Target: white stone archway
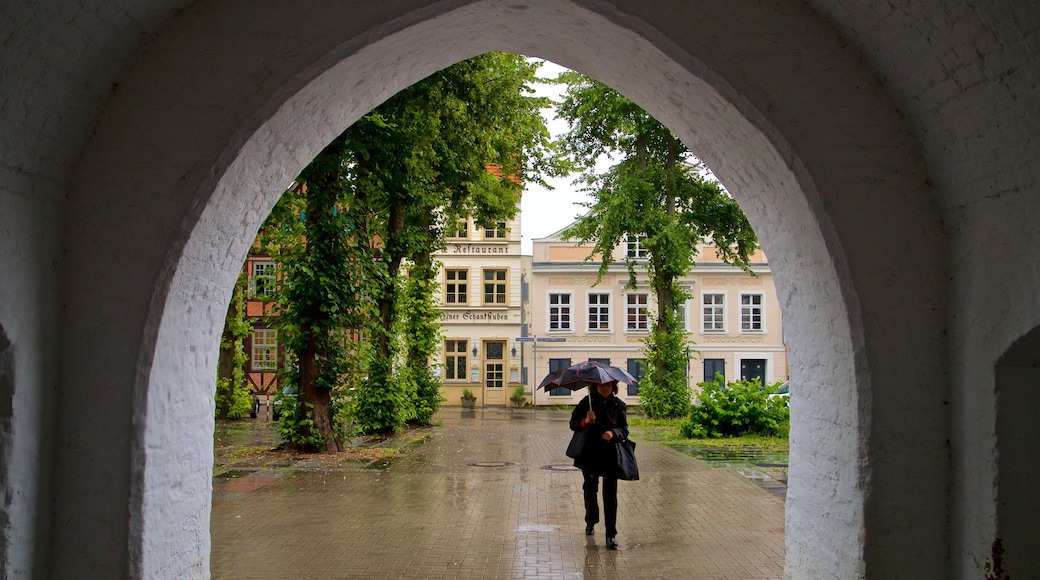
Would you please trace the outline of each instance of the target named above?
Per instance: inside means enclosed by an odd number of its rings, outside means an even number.
[[[945,240],[924,177],[924,165],[913,132],[858,53],[841,45],[829,24],[803,6],[698,6],[680,20],[662,6],[631,11],[601,2],[486,1],[421,4],[412,13],[384,7],[330,6],[310,12],[272,2],[263,9],[207,3],[185,10],[134,65],[112,99],[74,178],[67,214],[68,304],[77,313],[65,324],[64,358],[80,362],[63,370],[67,385],[89,376],[86,387],[62,394],[57,471],[91,475],[56,489],[52,576],[65,577],[89,565],[114,576],[173,577],[207,574],[213,380],[220,326],[234,277],[256,229],[294,173],[340,130],[395,91],[446,65],[485,50],[504,50],[545,57],[598,78],[637,101],[674,130],[712,167],[745,208],[771,259],[784,312],[794,380],[791,482],[788,503],[788,574],[800,577],[896,573],[910,559],[922,575],[945,575],[949,455],[941,453],[947,430],[942,408],[943,349],[913,349],[940,336],[944,318],[940,277]],[[92,449],[66,445],[84,436],[107,445]],[[104,356],[71,336],[105,342]],[[896,284],[900,272],[916,272],[912,286]],[[284,34],[305,29],[305,42]],[[81,506],[84,492],[99,500]]]

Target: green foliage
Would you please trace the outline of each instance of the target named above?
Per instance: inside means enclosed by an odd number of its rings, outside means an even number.
[[[688,358],[685,335],[678,320],[678,307],[688,296],[676,282],[695,265],[697,246],[708,239],[717,247],[720,258],[750,272],[750,256],[757,247],[757,239],[740,208],[674,134],[636,105],[607,86],[575,72],[565,72],[556,81],[567,85],[566,95],[557,108],[557,115],[568,121],[570,129],[559,144],[562,154],[573,166],[585,168],[582,179],[594,196],[588,212],[563,234],[565,238],[594,245],[589,260],[600,260],[599,279],[610,270],[614,248],[637,236],[648,257],[625,256],[630,288],[636,286],[637,268],[645,268],[658,306],[654,327],[645,344],[648,366],[647,375],[640,387],[641,402],[649,417],[682,417],[688,409],[690,395],[686,373]],[[596,162],[605,155],[619,160],[604,173],[596,172]]]
[[[691,438],[713,438],[749,435],[779,436],[786,432],[790,417],[787,399],[783,397],[767,397],[779,387],[780,383],[764,386],[757,380],[731,382],[727,385],[721,375],[717,374],[714,381],[699,384],[703,391],[698,395],[699,402],[690,410],[689,419],[680,426],[680,435]]]
[[[444,228],[460,217],[474,216],[479,228],[515,216],[523,181],[543,182],[543,177],[561,172],[540,111],[549,101],[530,95],[538,64],[516,55],[489,53],[455,64],[403,90],[348,128],[305,168],[262,229],[264,244],[280,268],[279,335],[289,357],[279,384],[300,386],[295,413],[283,413],[283,437],[299,446],[318,449],[349,428],[382,433],[396,432],[410,419],[427,425],[443,399],[429,363],[439,348],[439,320],[433,297],[438,289],[437,268],[430,264],[430,255],[443,247]],[[413,265],[407,277],[400,272],[409,259]]]
[[[363,387],[357,390],[349,403],[349,414],[363,433],[373,433],[386,434],[396,432],[410,419],[415,416],[413,398],[415,391],[415,384],[410,381],[395,380],[391,369],[384,359],[377,358],[371,362],[369,382]]]
[[[401,370],[401,380],[411,382],[414,390],[414,420],[421,425],[430,425],[434,414],[445,399],[440,395],[440,383],[429,362],[438,352],[441,338],[439,318],[440,312],[434,298],[439,289],[438,265],[425,261],[412,267],[404,286],[403,299],[397,303],[402,327],[400,333],[406,353],[405,363]]]
[[[380,264],[371,298],[378,304],[378,314],[366,326],[375,345],[367,381],[350,406],[353,420],[369,431],[392,432],[409,420],[428,423],[441,400],[429,362],[440,345],[433,299],[436,269],[429,266],[429,255],[443,247],[444,230],[459,217],[473,216],[480,227],[515,216],[523,180],[543,183],[543,176],[558,173],[540,109],[548,105],[547,99],[529,96],[537,65],[518,55],[490,53],[459,62],[403,90],[346,130],[340,138],[344,172],[352,197],[346,208],[351,215],[364,214],[364,222],[381,243],[373,246],[369,260]],[[416,265],[407,279],[399,274],[405,259]]]
[[[217,417],[234,420],[246,418],[252,408],[252,397],[246,384],[244,366],[248,358],[245,352],[244,340],[252,331],[252,327],[245,315],[245,296],[246,278],[244,273],[239,277],[233,290],[232,301],[225,322],[225,328],[221,343],[222,351],[230,351],[230,376],[217,377],[215,399]]]
[[[663,312],[658,316],[665,318],[657,324],[666,330],[650,334],[647,338],[644,350],[647,362],[647,374],[640,383],[640,399],[642,408],[649,418],[673,418],[686,416],[689,410],[692,393],[689,387],[687,372],[689,354],[685,332],[677,312],[672,310]]]
[[[524,386],[521,385],[514,388],[513,394],[511,395],[511,399],[516,400],[524,400],[525,390]]]

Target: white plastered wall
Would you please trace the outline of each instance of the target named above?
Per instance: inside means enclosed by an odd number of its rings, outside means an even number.
[[[3,536],[11,547],[3,569],[15,577],[52,560],[55,578],[93,568],[103,577],[206,575],[212,381],[218,328],[235,271],[253,232],[288,179],[332,136],[380,99],[437,68],[487,48],[545,56],[603,79],[642,103],[698,151],[740,200],[766,245],[783,307],[792,378],[802,387],[794,398],[792,477],[788,508],[788,574],[794,577],[980,576],[996,531],[994,361],[1013,341],[1040,323],[1038,214],[1040,155],[1036,3],[936,1],[905,4],[844,0],[804,3],[568,2],[314,3],[303,9],[272,1],[241,3],[206,0],[177,14],[175,2],[138,7],[82,3],[72,19],[37,2],[5,3],[2,22],[4,75],[0,120],[9,138],[0,142],[0,236],[4,273],[0,280],[0,323],[9,340],[14,374],[12,434],[3,440],[5,492],[14,494]],[[32,497],[50,495],[48,438],[56,442],[54,533],[49,546],[38,540],[52,510]],[[49,429],[54,392],[61,395],[56,428]],[[69,169],[78,157],[78,168],[66,202]],[[20,42],[38,31],[43,42]]]
[[[71,322],[65,345],[73,359],[86,348],[70,338],[92,331],[110,345],[107,360],[86,364],[98,381],[134,386],[123,402],[133,401],[131,431],[115,422],[105,430],[67,416],[62,429],[103,430],[129,449],[130,549],[132,574],[178,575],[205,569],[213,371],[220,320],[230,285],[253,232],[288,179],[325,142],[379,100],[437,68],[483,50],[502,49],[549,57],[616,86],[674,128],[716,171],[743,203],[774,261],[783,305],[797,319],[787,334],[804,397],[793,402],[796,417],[789,510],[789,565],[794,573],[824,574],[839,568],[858,576],[865,567],[865,552],[875,549],[881,566],[904,556],[867,531],[870,506],[864,484],[872,467],[877,491],[903,477],[899,458],[866,459],[880,433],[869,431],[867,387],[881,388],[888,377],[869,375],[868,335],[900,313],[877,314],[870,327],[860,327],[858,285],[874,278],[873,243],[897,244],[912,228],[879,228],[872,239],[843,246],[823,205],[824,193],[849,190],[879,159],[864,160],[860,149],[835,150],[815,141],[835,131],[887,143],[903,163],[915,156],[899,122],[856,59],[842,55],[806,75],[834,74],[830,91],[846,90],[839,108],[813,92],[768,95],[775,102],[799,106],[790,115],[820,119],[810,132],[781,115],[771,120],[751,101],[780,77],[772,70],[798,70],[782,53],[758,63],[725,51],[727,45],[746,51],[766,38],[805,49],[815,40],[828,50],[827,27],[807,14],[760,11],[757,19],[733,7],[700,15],[714,27],[739,19],[743,33],[724,44],[686,31],[665,37],[672,14],[643,11],[660,29],[598,4],[611,21],[573,4],[483,2],[446,12],[433,21],[416,14],[414,27],[399,20],[380,30],[378,9],[362,29],[356,9],[349,20],[365,33],[342,44],[309,47],[314,63],[269,40],[276,30],[303,29],[322,39],[321,28],[348,21],[345,13],[325,13],[318,23],[268,7],[243,31],[237,16],[206,5],[183,15],[129,75],[81,166],[70,210],[71,303],[93,306]],[[881,208],[835,203],[831,211],[871,212],[901,201],[906,221],[929,218],[918,173],[911,170],[876,191],[855,191]],[[88,529],[69,525],[55,535],[59,572],[85,558],[104,561],[114,557],[81,542]],[[934,554],[935,540],[893,525],[884,537],[901,537],[899,550]],[[61,490],[57,511],[78,513],[85,525],[113,508],[100,501],[85,515],[68,490]],[[62,454],[60,469],[70,472],[99,459],[87,453]],[[847,250],[860,251],[871,273],[858,279],[845,260]],[[921,510],[921,498],[879,498],[886,509]],[[731,79],[747,85],[742,92],[691,54],[714,58]],[[114,263],[111,259],[128,240],[134,240],[134,255]],[[264,62],[266,70],[228,73],[243,62]],[[943,488],[941,460],[924,487]],[[941,494],[926,503],[925,510],[942,510]],[[103,322],[119,317],[127,322],[117,328]],[[232,102],[242,103],[231,118],[225,118]],[[339,39],[353,38],[338,26]]]

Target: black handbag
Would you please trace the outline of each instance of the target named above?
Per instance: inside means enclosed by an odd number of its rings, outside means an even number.
[[[629,439],[625,439],[618,442],[617,447],[618,479],[631,481],[639,479],[639,474],[638,467],[634,453],[636,444]]]
[[[586,441],[587,431],[581,430],[583,431],[574,431],[570,442],[565,453],[568,458],[577,459],[580,455],[585,445]]]

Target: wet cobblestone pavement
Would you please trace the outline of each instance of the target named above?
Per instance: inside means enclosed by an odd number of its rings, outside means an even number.
[[[783,500],[729,469],[717,469],[679,452],[639,441],[640,482],[619,482],[618,551],[606,550],[602,524],[591,537],[584,536],[581,477],[563,454],[569,437],[566,412],[496,409],[469,411],[448,408],[437,416],[443,424],[427,442],[383,469],[317,470],[261,470],[215,482],[212,533],[211,573],[214,578],[438,578],[557,578],[561,579],[666,578],[782,578],[784,553]]]

